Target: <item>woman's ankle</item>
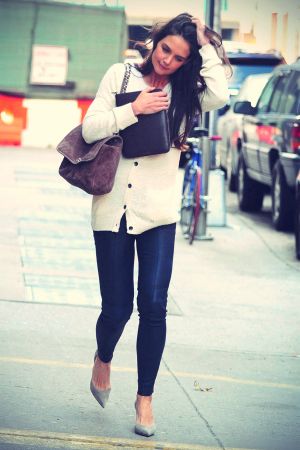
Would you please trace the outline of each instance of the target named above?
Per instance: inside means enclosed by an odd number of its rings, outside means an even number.
[[[152,408],[152,395],[143,395],[137,394],[136,397],[136,407],[139,409],[150,408],[148,407]]]
[[[152,395],[147,396],[143,395],[141,395],[137,393],[137,397],[136,400],[138,404],[144,404],[149,403],[149,405],[152,401]]]
[[[110,383],[111,365],[111,361],[107,363],[102,362],[98,357],[95,359],[94,366],[92,372],[92,379],[95,386],[100,389],[105,389],[103,390],[110,388]]]
[[[137,399],[135,404],[136,410],[136,417],[137,423],[138,423],[145,426],[149,426],[153,425],[154,421],[154,418],[152,408],[152,395],[150,396],[144,396],[137,394]]]
[[[104,362],[98,357],[95,362],[98,366],[108,368],[112,367],[111,366],[111,361],[110,361],[107,363]]]
[[[97,362],[101,364],[102,365],[108,366],[107,367],[111,365],[112,360],[108,361],[110,362],[105,362],[100,359],[99,355],[97,355],[95,359],[95,362]]]

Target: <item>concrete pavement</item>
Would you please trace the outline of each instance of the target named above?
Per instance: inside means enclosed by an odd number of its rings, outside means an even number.
[[[0,163],[2,170],[0,220],[0,263],[2,275],[0,281],[0,350],[1,378],[0,449],[81,448],[108,448],[232,449],[295,450],[300,449],[300,393],[299,298],[300,266],[289,256],[279,257],[280,242],[274,250],[266,241],[266,237],[233,211],[228,216],[228,227],[210,229],[215,239],[211,242],[196,242],[191,246],[184,240],[178,226],[172,283],[170,289],[167,342],[154,394],[154,410],[158,432],[151,438],[138,437],[133,433],[136,386],[136,368],[135,345],[138,317],[135,309],[116,350],[113,363],[111,396],[106,409],[101,409],[89,393],[89,385],[95,341],[95,325],[99,308],[99,299],[96,266],[89,220],[90,197],[67,185],[57,174],[60,156],[52,150],[1,148]]]

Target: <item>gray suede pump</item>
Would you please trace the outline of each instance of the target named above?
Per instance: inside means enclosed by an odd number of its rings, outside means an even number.
[[[146,426],[139,424],[136,422],[134,431],[135,431],[136,434],[144,436],[149,437],[155,434],[156,428],[156,426],[154,422],[151,426]],[[136,401],[134,405],[135,407],[136,410]]]
[[[92,394],[99,404],[104,408],[109,398],[110,393],[111,389],[101,390],[96,388],[93,383],[91,378],[90,385],[90,390]],[[98,353],[96,350],[94,358],[94,363],[98,355]]]

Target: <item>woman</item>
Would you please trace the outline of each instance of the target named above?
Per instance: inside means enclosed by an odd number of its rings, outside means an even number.
[[[218,35],[205,27],[201,21],[188,14],[181,14],[159,28],[154,28],[151,35],[152,49],[140,67],[133,67],[129,80],[127,91],[142,91],[134,102],[120,107],[115,107],[115,93],[120,91],[125,69],[123,64],[114,64],[107,72],[102,80],[96,96],[87,113],[83,123],[83,137],[89,143],[113,134],[137,122],[139,114],[149,114],[168,109],[172,146],[168,153],[132,159],[121,158],[113,189],[109,194],[93,197],[92,219],[102,302],[102,310],[96,325],[97,349],[95,356],[91,382],[91,392],[103,408],[110,394],[110,370],[114,349],[133,310],[134,289],[133,282],[134,250],[136,244],[139,267],[137,305],[139,316],[139,324],[136,347],[137,351],[138,387],[135,405],[136,411],[135,433],[147,436],[154,435],[155,429],[152,407],[152,395],[166,339],[167,292],[171,276],[177,215],[176,176],[181,151],[186,148],[185,143],[195,114],[221,107],[228,101],[228,90],[224,67],[226,57]],[[161,88],[162,92],[150,92],[155,88]],[[223,61],[216,53],[223,53]]]

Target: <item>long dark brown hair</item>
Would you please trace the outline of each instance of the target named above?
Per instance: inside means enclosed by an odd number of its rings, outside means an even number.
[[[174,73],[170,75],[170,81],[172,89],[172,94],[171,103],[168,112],[169,117],[171,141],[178,149],[184,144],[192,126],[195,115],[202,113],[199,95],[205,90],[206,86],[205,80],[200,74],[200,70],[202,66],[202,59],[199,51],[200,47],[197,38],[196,24],[192,22],[192,15],[186,13],[182,13],[166,23],[159,23],[153,26],[145,43],[146,46],[152,43],[152,48],[148,52],[142,64],[138,66],[139,71],[145,76],[151,74],[153,70],[152,57],[152,53],[156,48],[159,41],[170,35],[182,36],[188,42],[190,49],[190,55],[187,62]],[[205,34],[215,49],[223,64],[230,68],[230,64],[226,56],[222,43],[222,39],[220,35],[206,26]],[[185,125],[184,132],[180,134],[180,126],[184,120]]]

